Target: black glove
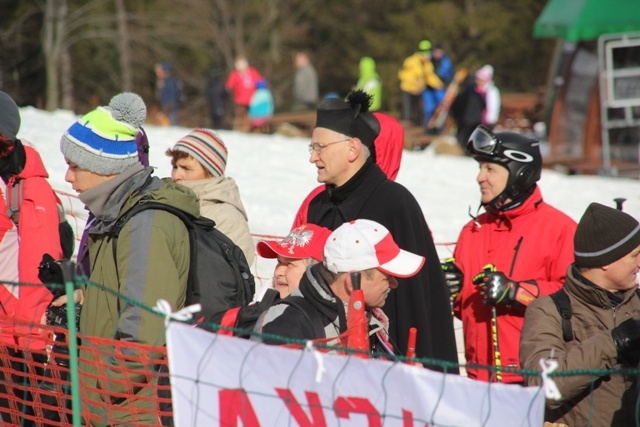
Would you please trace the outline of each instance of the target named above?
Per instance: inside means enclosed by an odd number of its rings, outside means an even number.
[[[50,254],[46,253],[43,256],[42,260],[38,267],[39,270],[38,277],[41,282],[46,285],[51,284],[56,284],[61,286],[48,287],[54,295],[54,299],[65,293],[63,285],[64,283],[60,262],[55,260]]]
[[[455,263],[455,259],[452,257],[444,260],[441,264],[441,268],[444,274],[445,282],[449,290],[452,299],[455,299],[458,295],[461,289],[463,282],[464,277],[462,272]]]
[[[539,290],[536,281],[517,282],[510,279],[503,273],[495,270],[494,265],[487,265],[484,270],[473,278],[473,283],[479,286],[482,297],[485,304],[494,305],[502,304],[507,305],[516,305],[525,307],[539,295]]]
[[[617,350],[619,360],[626,365],[636,367],[640,361],[640,319],[632,319],[634,318],[624,321],[610,332]]]

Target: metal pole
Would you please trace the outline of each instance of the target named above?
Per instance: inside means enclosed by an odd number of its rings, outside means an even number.
[[[75,282],[74,284],[75,263],[66,260],[61,262],[61,265],[67,298],[67,313],[68,331],[69,365],[72,402],[72,422],[74,427],[81,427],[81,415],[80,392],[79,381],[78,358],[77,332],[76,317],[76,310],[74,298]]]

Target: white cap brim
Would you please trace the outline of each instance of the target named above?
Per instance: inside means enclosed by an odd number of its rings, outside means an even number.
[[[401,249],[397,256],[390,261],[378,267],[378,269],[394,277],[405,278],[413,276],[421,269],[425,262],[425,258],[423,257]]]

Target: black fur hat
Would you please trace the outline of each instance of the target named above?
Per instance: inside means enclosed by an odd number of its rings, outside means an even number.
[[[317,112],[317,118],[316,127],[326,128],[345,135],[351,137],[360,139],[370,150],[372,161],[376,161],[375,147],[374,142],[380,131],[380,125],[378,120],[373,114],[368,111],[373,97],[360,89],[349,94],[346,101],[334,98],[326,99],[320,103]]]

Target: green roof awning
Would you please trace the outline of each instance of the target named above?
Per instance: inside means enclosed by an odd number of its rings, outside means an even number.
[[[573,42],[584,40],[596,40],[601,34],[614,34],[640,31],[640,0],[550,0],[535,23],[533,33],[535,38],[560,38]]]

